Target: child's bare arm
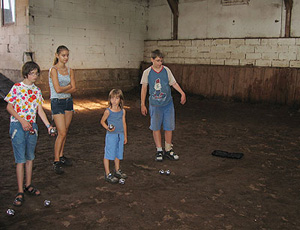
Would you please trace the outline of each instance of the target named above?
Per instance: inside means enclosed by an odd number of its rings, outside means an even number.
[[[50,133],[50,129],[53,127],[49,124],[51,123],[49,122],[47,117],[41,104],[39,105],[38,106],[38,113],[41,119],[47,128],[48,130],[49,135]]]
[[[178,91],[181,95],[181,102],[179,103],[184,104],[185,104],[186,100],[186,96],[184,92],[181,88],[178,83],[176,83],[172,85],[173,88]]]
[[[14,109],[12,104],[10,103],[8,103],[7,106],[7,111],[20,122],[22,126],[24,131],[27,131],[31,129],[32,127],[30,123],[23,118],[19,116],[19,115]]]
[[[100,122],[101,124],[105,129],[110,131],[106,122],[107,119],[109,115],[109,110],[107,109],[105,110]]]
[[[75,80],[74,73],[72,69],[70,69],[70,77],[71,83],[70,81],[71,89],[69,89],[66,91],[64,92],[67,93],[72,93],[76,92],[77,88],[76,90]]]
[[[128,143],[127,142],[127,131],[126,116],[126,112],[123,108],[123,119],[122,117],[123,121],[124,135],[124,144]]]
[[[142,115],[146,116],[147,114],[147,109],[145,105],[145,101],[147,92],[147,89],[148,85],[146,84],[142,84],[141,95],[141,111]]]

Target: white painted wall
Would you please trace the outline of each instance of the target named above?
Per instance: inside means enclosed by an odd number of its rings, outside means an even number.
[[[293,3],[292,19],[291,28],[291,36],[294,37],[300,37],[300,28],[299,24],[300,18],[300,1],[298,0],[294,0]]]
[[[66,45],[70,50],[70,58],[69,65],[74,68],[79,69],[104,68],[138,68],[143,57],[144,41],[146,37],[147,1],[142,0],[59,0],[30,0],[30,49],[35,52],[36,60],[40,65],[42,69],[46,69],[50,67],[53,60],[56,49],[59,45]]]
[[[2,74],[9,76],[14,81],[19,81],[22,77],[19,71],[23,62],[23,56],[25,61],[27,56],[24,56],[24,52],[29,51],[29,23],[27,15],[28,15],[28,0],[16,0],[17,7],[16,10],[16,23],[13,25],[0,26],[0,70]]]
[[[255,37],[280,37],[281,21],[281,14],[282,0],[269,0],[265,1],[257,0],[250,0],[250,5],[244,5],[222,6],[220,0],[205,0],[207,1],[190,2],[179,4],[180,17],[179,24],[179,39],[210,38],[226,38]],[[274,21],[278,19],[278,23]]]
[[[151,40],[170,39],[172,36],[172,26],[173,28],[172,22],[173,22],[171,9],[170,8],[167,2],[167,0],[150,0],[149,3],[149,14],[147,26],[148,30],[147,39]]]
[[[185,39],[218,38],[233,38],[256,37],[281,37],[285,32],[281,30],[284,28],[285,18],[284,4],[282,0],[250,0],[249,5],[221,6],[221,0],[181,0],[179,3],[179,18],[178,39]],[[156,3],[150,3],[149,10],[149,15],[152,15],[151,20],[149,16],[148,40],[170,39],[172,32],[172,15],[168,5],[167,1],[159,1],[161,4]],[[295,7],[293,14],[295,18],[299,19],[300,3],[294,3]],[[300,28],[298,29],[295,21],[293,30],[295,34],[300,34]],[[161,9],[166,9],[162,14]]]
[[[71,50],[69,66],[78,69],[115,68],[138,68],[143,59],[144,45],[144,40],[166,40],[172,38],[172,13],[166,0],[16,0],[16,6],[17,16],[15,25],[0,27],[0,71],[12,79],[23,63],[23,53],[30,51],[35,53],[34,57],[43,70],[48,69],[52,64],[56,47],[64,43]],[[184,40],[188,39],[251,38],[278,38],[283,36],[285,20],[284,0],[250,0],[250,5],[230,6],[221,6],[221,0],[179,0],[179,39]],[[298,24],[300,17],[300,1],[294,1],[291,34],[296,37],[300,37],[300,28]],[[180,55],[174,52],[169,55]],[[191,54],[196,51],[190,49]]]

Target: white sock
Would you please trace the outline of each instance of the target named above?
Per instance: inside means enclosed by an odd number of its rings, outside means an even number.
[[[156,147],[157,151],[162,151],[162,147]]]
[[[172,144],[170,144],[166,142],[165,143],[165,151],[170,151],[172,148]]]

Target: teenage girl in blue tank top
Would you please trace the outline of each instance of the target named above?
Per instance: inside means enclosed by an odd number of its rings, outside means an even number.
[[[53,117],[58,133],[55,143],[54,152],[54,161],[53,166],[54,170],[57,174],[61,174],[64,172],[62,166],[71,166],[72,164],[71,159],[64,156],[64,147],[69,126],[71,122],[73,114],[73,100],[71,94],[76,91],[74,73],[72,69],[67,67],[66,64],[69,58],[69,49],[65,46],[59,46],[56,52],[53,66],[49,69],[49,82],[50,90],[51,108]]]
[[[101,125],[107,130],[106,134],[105,143],[104,164],[105,172],[105,180],[111,183],[118,183],[119,179],[124,179],[128,176],[120,170],[120,162],[123,158],[124,144],[128,143],[127,142],[127,128],[125,116],[126,116],[126,112],[123,107],[124,99],[122,91],[118,89],[114,89],[110,91],[108,100],[109,102],[109,107],[105,111],[102,117],[101,121]],[[110,168],[109,166],[110,160],[114,161],[115,167],[114,172],[110,172]]]

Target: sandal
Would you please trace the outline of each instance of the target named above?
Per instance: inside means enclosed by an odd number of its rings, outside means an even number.
[[[18,207],[22,206],[23,202],[25,201],[24,197],[24,193],[17,193],[15,199],[13,203],[14,206]],[[20,196],[22,197],[19,197]]]
[[[39,190],[32,185],[30,184],[27,188],[25,184],[24,187],[24,191],[30,195],[37,196],[39,196],[41,194]]]

